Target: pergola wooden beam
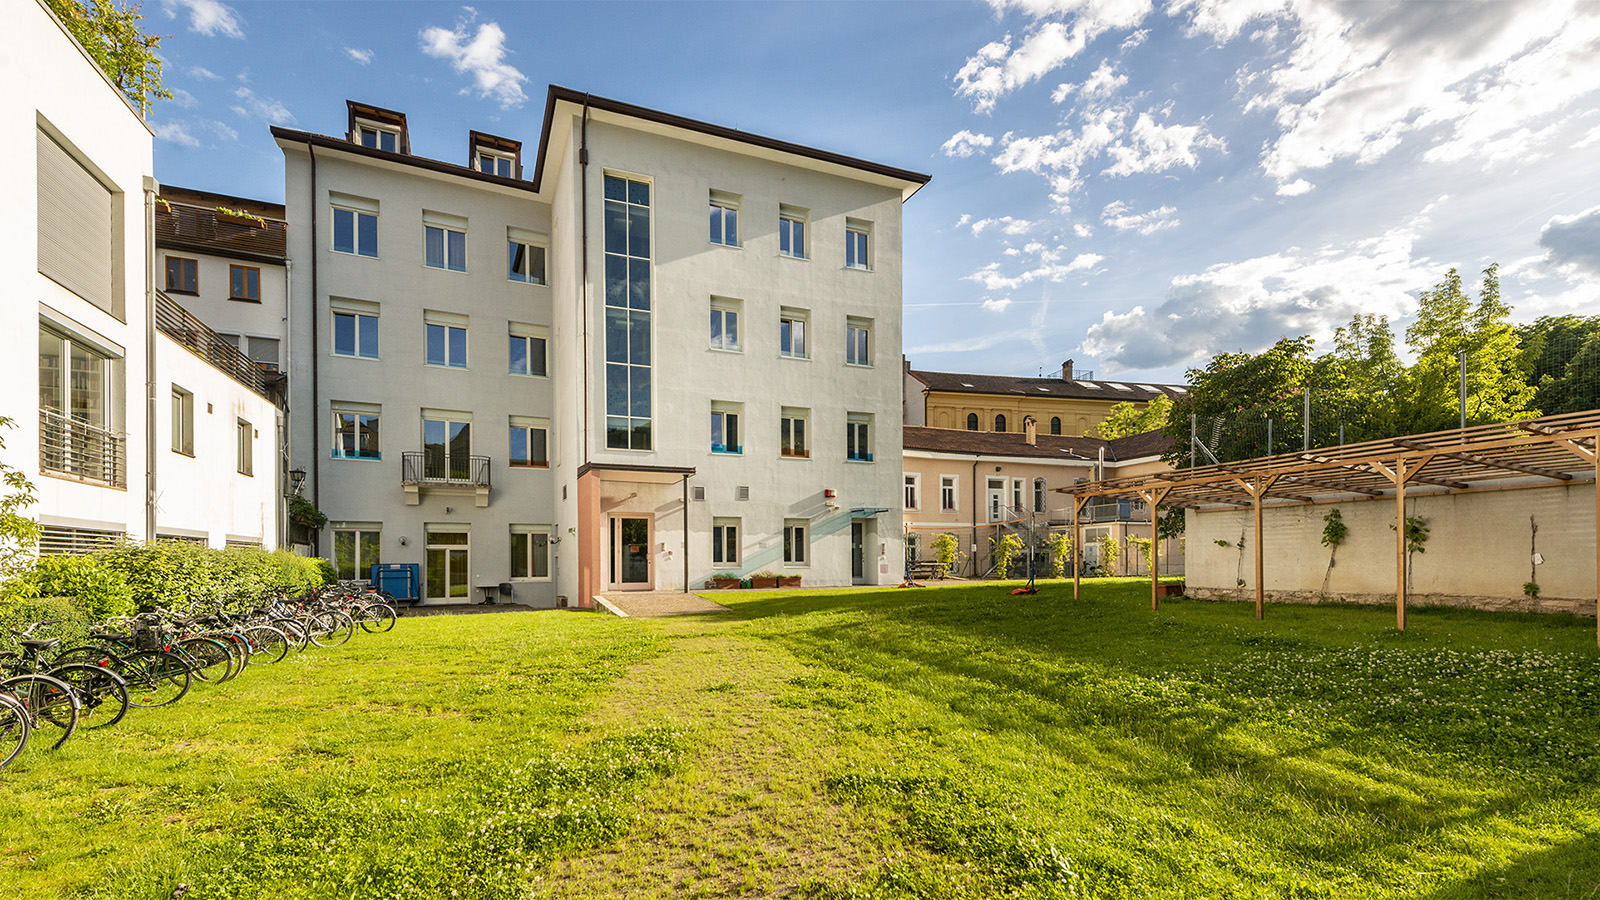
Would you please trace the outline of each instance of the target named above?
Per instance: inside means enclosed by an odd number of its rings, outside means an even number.
[[[1395,439],[1394,444],[1410,449],[1436,451],[1438,455],[1459,460],[1477,465],[1504,469],[1562,481],[1572,481],[1570,474],[1530,465],[1495,459],[1475,454],[1451,451],[1414,441],[1403,439]]]

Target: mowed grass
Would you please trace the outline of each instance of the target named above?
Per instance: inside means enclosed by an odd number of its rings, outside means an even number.
[[[1383,608],[1274,606],[1256,623],[1250,605],[1169,600],[1152,613],[1145,582],[1091,582],[1077,602],[1068,583],[1016,598],[1004,586],[717,594],[732,612],[646,621],[554,612],[403,620],[395,632],[264,668],[50,753],[34,752],[0,776],[0,883],[9,897],[168,897],[179,882],[198,898],[762,896],[812,897],[1600,898],[1600,661],[1593,620],[1414,609],[1403,635]]]

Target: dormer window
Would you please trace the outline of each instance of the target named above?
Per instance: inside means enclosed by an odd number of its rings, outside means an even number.
[[[365,147],[395,153],[410,154],[406,117],[403,113],[353,101],[347,101],[348,121],[348,135],[351,142]]]
[[[521,142],[507,138],[476,131],[469,131],[469,167],[480,172],[500,177],[517,179],[521,177],[521,167],[520,162]]]
[[[397,152],[399,132],[367,125],[363,125],[358,128],[359,141],[363,147],[375,148],[390,152]]]
[[[510,156],[480,150],[477,157],[477,167],[480,172],[509,178],[513,177],[514,161]]]

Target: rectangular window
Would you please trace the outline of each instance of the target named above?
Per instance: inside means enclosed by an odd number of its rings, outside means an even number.
[[[713,401],[711,405],[711,450],[715,453],[742,454],[742,447],[740,435],[740,420],[742,416],[742,404]]]
[[[513,322],[509,324],[509,373],[514,375],[537,376],[547,376],[546,358],[548,330],[544,327]]]
[[[239,301],[260,302],[260,268],[235,265],[230,265],[230,299]]]
[[[807,258],[806,237],[808,210],[780,203],[778,230],[780,255],[795,258]]]
[[[871,225],[863,220],[846,219],[845,264],[846,268],[870,269],[869,252]]]
[[[466,248],[467,220],[460,217],[423,210],[425,246],[425,266],[464,273],[467,269]]]
[[[920,474],[906,474],[904,478],[905,490],[905,497],[904,508],[911,511],[918,510],[920,506]]]
[[[720,566],[740,566],[740,520],[736,518],[714,518],[712,528],[713,564]]]
[[[166,260],[166,292],[171,293],[177,293],[193,295],[198,294],[197,283],[197,260],[168,256]]]
[[[549,550],[549,526],[533,525],[512,525],[510,537],[511,547],[511,578],[516,579],[550,579]]]
[[[425,590],[427,599],[464,600],[470,596],[470,532],[463,530],[445,530],[448,526],[438,525],[425,527]]]
[[[852,461],[871,462],[873,458],[870,441],[870,428],[871,418],[870,414],[850,413],[847,416],[846,432],[847,442],[847,459]]]
[[[330,194],[332,205],[333,229],[333,251],[375,258],[378,254],[378,203],[372,200],[340,194]]]
[[[333,310],[333,355],[375,359],[379,357],[378,329],[379,304],[370,302],[332,298],[330,302]]]
[[[377,460],[381,458],[380,430],[381,406],[374,404],[334,401],[332,405],[334,437],[332,456],[337,459],[356,459]]]
[[[915,561],[921,558],[920,551],[920,535],[913,533],[906,535],[905,547],[906,559],[909,561]]]
[[[790,565],[805,565],[808,561],[807,529],[809,524],[807,520],[786,519],[784,523],[783,543],[784,547],[784,563]]]
[[[1034,481],[1034,512],[1039,513],[1043,513],[1047,511],[1046,498],[1046,493],[1047,489],[1046,480],[1042,478],[1036,478]]]
[[[872,364],[870,352],[872,323],[870,319],[847,317],[846,324],[846,363],[850,365],[868,366]]]
[[[467,332],[468,318],[461,315],[425,310],[425,361],[427,365],[458,368],[467,368]]]
[[[511,157],[479,150],[477,157],[477,167],[480,172],[508,178],[513,178],[514,162]]]
[[[780,355],[795,358],[808,358],[809,353],[806,335],[809,311],[785,307],[780,309]]]
[[[245,348],[248,356],[261,370],[268,372],[278,372],[280,367],[279,362],[279,355],[280,341],[276,338],[257,337],[253,336],[248,338],[247,344]]]
[[[1024,504],[1024,480],[1020,478],[1014,478],[1011,480],[1012,498],[1011,510],[1020,512],[1025,509]]]
[[[396,152],[398,145],[398,133],[391,130],[366,126],[361,126],[358,130],[361,145],[365,147],[379,149],[390,152]]]
[[[339,580],[365,580],[370,578],[372,566],[380,562],[379,551],[381,544],[381,532],[376,525],[336,527],[333,532],[334,564]]]
[[[957,478],[953,476],[941,476],[940,499],[941,511],[952,512],[957,510]]]
[[[808,410],[795,408],[783,407],[781,411],[780,430],[780,456],[805,458],[809,456],[807,430]]]
[[[471,414],[423,410],[423,478],[432,481],[468,482],[473,480],[471,425]]]
[[[729,246],[739,246],[737,221],[741,197],[737,195],[714,190],[710,194],[709,218],[711,243]]]
[[[194,395],[174,384],[171,387],[171,451],[194,457]]]
[[[240,475],[253,476],[253,465],[254,439],[253,426],[247,420],[237,419],[237,443],[238,447],[237,460],[237,470]]]
[[[742,307],[742,301],[729,298],[712,297],[710,308],[710,346],[714,349],[737,351],[741,350],[740,325],[740,314]]]
[[[510,433],[508,465],[512,467],[549,468],[548,449],[548,420],[516,416],[511,416],[510,421]]]
[[[508,277],[511,281],[534,284],[547,284],[546,271],[546,244],[543,236],[515,228],[508,228]]]
[[[650,450],[652,446],[652,341],[651,184],[645,181],[607,173],[604,178],[605,330],[606,375],[606,447],[616,449]]]

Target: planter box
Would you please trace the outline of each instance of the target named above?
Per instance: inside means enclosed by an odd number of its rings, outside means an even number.
[[[714,578],[706,581],[705,586],[709,589],[725,590],[739,588],[741,581],[736,578]]]
[[[1157,597],[1183,596],[1185,586],[1183,582],[1175,583],[1159,583],[1157,586]]]
[[[802,576],[796,575],[794,576],[783,576],[779,578],[779,586],[787,588],[800,587]]]
[[[777,577],[753,577],[749,579],[752,587],[756,589],[774,589],[778,587],[780,579]]]

